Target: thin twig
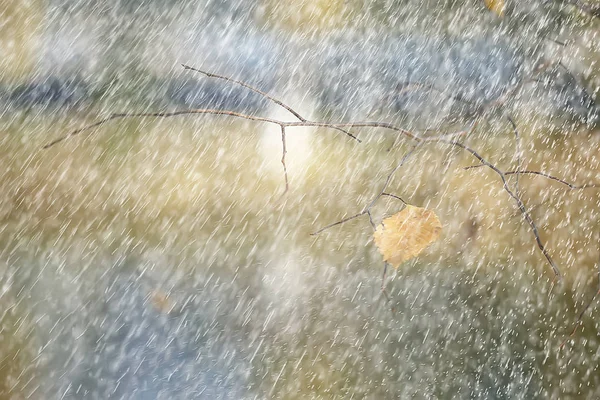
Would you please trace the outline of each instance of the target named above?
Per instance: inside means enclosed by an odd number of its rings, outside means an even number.
[[[366,208],[370,210],[383,194],[387,189],[394,175],[398,170],[400,168],[405,164],[408,159],[417,149],[423,142],[419,142],[408,151],[401,159],[399,164],[395,166],[395,167],[388,175],[384,184],[382,188],[378,194],[371,202]]]
[[[522,170],[518,171],[507,171],[503,173],[506,175],[521,175],[528,174],[541,176],[550,180],[558,182],[568,187],[573,190],[585,189],[592,188],[599,188],[600,184],[593,183],[589,184],[585,184],[577,185],[569,182],[565,180],[551,175],[544,172],[531,170]],[[465,167],[462,169],[466,170],[483,167],[486,165],[480,164],[477,165],[474,165]]]
[[[481,156],[477,151],[457,141],[440,138],[422,138],[403,129],[387,123],[375,123],[373,126],[391,129],[397,131],[414,140],[418,143],[409,153],[404,156],[401,162],[388,176],[381,191],[363,211],[352,218],[365,215],[385,191],[391,180],[391,178],[396,171],[420,144],[427,142],[437,142],[460,148],[468,152],[480,161],[481,164],[489,168],[499,176],[503,184],[504,189],[515,202],[521,213],[526,221],[530,226],[538,247],[551,267],[557,279],[560,279],[561,274],[542,241],[536,224],[529,213],[527,208],[519,196],[511,190],[506,179],[506,175],[501,170]],[[346,219],[327,226],[313,233],[314,235],[332,227],[348,221]],[[477,118],[467,131],[472,131],[478,122]],[[365,123],[354,123],[359,125]]]
[[[570,339],[574,336],[578,329],[581,324],[583,316],[586,312],[594,302],[596,298],[600,295],[600,260],[597,264],[598,272],[598,289],[590,301],[588,302],[579,315],[574,327],[571,333],[568,337],[564,339],[559,348],[562,349]]]
[[[184,69],[193,71],[204,75],[211,78],[219,79],[242,86],[258,94],[286,110],[296,117],[300,122],[307,122],[307,119],[302,116],[290,106],[280,100],[257,88],[242,81],[225,76],[209,72],[192,67],[185,64],[181,64]],[[361,141],[345,129],[337,127],[332,128],[342,132],[360,142]]]
[[[538,247],[546,259],[553,270],[556,279],[560,279],[561,274],[558,268],[548,252],[540,237],[538,229],[527,208],[518,195],[511,190],[507,182],[505,173],[504,173],[494,165],[487,161],[477,152],[469,147],[459,142],[453,141],[439,140],[439,142],[444,143],[461,148],[472,154],[476,158],[484,165],[496,173],[500,178],[503,184],[504,189],[515,202],[521,213],[526,221],[530,226]]]
[[[407,204],[401,197],[385,192],[395,173],[408,159],[423,142],[421,140],[409,150],[402,158],[400,162],[388,175],[382,189],[366,208],[360,213],[354,216],[337,222],[327,226],[311,234],[315,235],[325,230],[335,226],[340,225],[350,220],[362,215],[367,214],[369,218],[369,222],[375,231],[377,228],[375,223],[373,220],[371,210],[377,201],[383,196],[388,196],[401,200],[405,205]],[[381,292],[388,303],[390,303],[391,299],[386,290],[385,285],[385,279],[388,266],[388,262],[384,262],[384,269],[382,279]],[[391,309],[394,313],[395,309],[392,305]]]
[[[285,179],[285,188],[284,195],[288,192],[289,188],[289,183],[286,162],[286,156],[287,152],[286,145],[286,135],[285,126],[281,125],[282,150],[282,155],[281,162],[283,166],[284,175]]]
[[[368,211],[366,212],[369,218],[369,221],[374,231],[377,229],[376,225],[373,219],[372,214],[370,210],[366,210]]]
[[[380,195],[383,196],[385,196],[397,199],[398,200],[399,200],[406,205],[407,204],[409,204],[399,196],[392,194],[384,192]]]
[[[184,69],[193,71],[204,75],[208,77],[222,80],[239,85],[248,89],[256,93],[278,105],[285,109],[295,116],[300,121],[304,122],[307,120],[289,106],[278,99],[255,87],[250,85],[245,82],[221,75],[205,71],[189,66],[185,64],[181,64]]]
[[[517,172],[521,171],[522,165],[522,157],[521,140],[517,126],[512,117],[502,109],[502,113],[511,125],[515,136],[516,146],[517,168]],[[520,174],[518,173],[516,174],[515,191],[519,195],[519,178]]]
[[[212,109],[188,109],[184,110],[180,110],[160,112],[149,112],[114,113],[101,120],[78,129],[43,146],[42,149],[47,149],[65,140],[96,127],[103,125],[110,121],[117,119],[145,117],[166,118],[184,115],[204,114],[215,115],[224,115],[254,121],[270,123],[287,127],[321,127],[325,128],[336,129],[341,126],[347,126],[352,125],[344,123],[338,124],[331,124],[327,123],[310,121],[290,122],[269,118],[250,115],[228,110]],[[360,139],[351,134],[347,135],[360,143]],[[359,123],[363,126],[370,126],[366,123]]]
[[[55,140],[43,146],[42,149],[47,149],[67,139],[71,138],[84,132],[108,123],[110,121],[117,119],[145,117],[162,118],[168,118],[183,115],[200,114],[225,115],[249,120],[266,122],[280,125],[285,124],[285,122],[272,119],[249,115],[227,110],[207,109],[188,109],[186,110],[182,110],[159,112],[142,112],[114,113],[103,119],[75,130],[66,135]]]
[[[417,142],[413,149],[409,151],[387,177],[382,189],[368,206],[358,214],[329,225],[313,233],[315,235],[325,230],[366,214],[370,215],[370,211],[374,204],[385,192],[394,174],[404,163],[417,147],[425,143],[440,143],[459,148],[470,153],[484,165],[493,170],[501,179],[505,190],[516,203],[524,218],[528,223],[532,230],[539,248],[553,269],[556,278],[560,278],[560,272],[542,242],[536,225],[520,197],[509,188],[506,178],[506,174],[494,165],[486,160],[475,150],[455,140],[446,139],[449,137],[470,132],[475,128],[484,113],[495,107],[503,105],[509,95],[515,92],[531,79],[524,80],[506,90],[504,94],[495,100],[486,104],[480,115],[476,117],[468,129],[447,135],[434,137],[424,137],[392,124],[385,122],[345,122],[341,123],[310,121],[306,120],[288,106],[267,94],[243,82],[219,75],[209,73],[184,66],[206,75],[241,85],[259,94],[292,112],[300,121],[290,122],[240,113],[228,110],[202,109],[181,110],[177,111],[148,113],[117,113],[97,122],[74,131],[67,135],[47,144],[42,148],[46,149],[68,138],[72,137],[92,128],[97,127],[114,119],[140,117],[157,117],[164,118],[189,114],[202,114],[225,115],[243,119],[280,125],[283,134],[286,127],[321,127],[340,130],[359,142],[360,140],[342,128],[358,128],[362,127],[381,128],[391,130]],[[543,64],[534,70],[532,76],[538,75],[547,69],[550,64]]]
[[[375,229],[375,225],[372,219],[370,211],[379,198],[384,194],[393,176],[398,169],[406,162],[410,155],[412,155],[416,149],[422,142],[417,143],[408,153],[404,155],[399,164],[395,166],[393,170],[389,173],[385,182],[381,190],[363,210],[359,213],[353,216],[336,222],[328,225],[310,234],[313,235],[317,235],[322,232],[333,227],[340,225],[353,219],[363,215],[368,214],[372,225]]]
[[[531,174],[541,176],[546,178],[560,183],[574,190],[579,189],[597,188],[600,187],[600,184],[593,183],[591,184],[586,184],[576,185],[551,175],[539,171],[525,170],[520,171],[509,171],[505,172],[505,175],[522,174]]]
[[[344,223],[357,218],[366,214],[366,211],[363,211],[359,213],[336,222],[328,225],[310,234],[311,236],[317,235],[322,232],[328,229]]]
[[[415,82],[408,81],[406,82],[399,82],[396,87],[395,95],[400,95],[406,92],[412,91],[414,89],[423,89],[441,94],[450,99],[467,104],[475,106],[476,102],[466,98],[459,93],[454,94],[438,88],[432,84],[427,83]]]

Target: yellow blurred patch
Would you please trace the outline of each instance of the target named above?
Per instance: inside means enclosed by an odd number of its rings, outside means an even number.
[[[505,5],[504,0],[484,0],[484,2],[487,8],[496,14],[500,17],[504,16]]]
[[[28,75],[37,62],[39,36],[45,12],[44,6],[39,1],[3,0],[0,4],[0,72],[0,78],[4,80],[8,78],[19,79]]]
[[[316,29],[336,28],[346,23],[347,19],[346,1],[342,0],[312,0],[293,2],[283,2],[268,0],[266,8],[265,16],[267,24],[274,25],[285,30],[304,30],[313,31]]]

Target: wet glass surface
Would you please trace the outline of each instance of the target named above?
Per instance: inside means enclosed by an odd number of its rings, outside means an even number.
[[[478,160],[440,144],[425,145],[397,172],[387,190],[410,203],[435,210],[443,225],[441,238],[417,258],[390,272],[386,285],[389,301],[380,292],[383,261],[373,242],[367,215],[314,236],[316,230],[364,210],[412,144],[394,132],[374,128],[354,129],[362,143],[327,128],[288,128],[287,165],[291,189],[285,194],[278,126],[210,115],[115,120],[42,151],[42,145],[114,112],[142,112],[211,107],[290,121],[293,116],[244,88],[186,71],[181,63],[241,79],[281,98],[310,120],[379,120],[414,129],[455,130],[469,123],[477,109],[526,77],[542,59],[563,62],[506,102],[506,111],[518,125],[525,169],[541,170],[578,184],[600,182],[597,92],[598,20],[567,6],[510,5],[502,19],[479,2],[311,1],[300,7],[267,0],[249,2],[125,1],[109,3],[56,1],[4,2],[0,30],[0,134],[0,398],[226,398],[592,398],[600,393],[597,310],[592,304],[578,331],[562,350],[558,349],[598,287],[599,199],[597,189],[571,190],[557,182],[530,175],[519,178],[520,193],[565,278],[558,286],[530,230],[496,174],[483,168],[463,170]],[[504,170],[516,169],[514,132],[501,113],[493,113],[463,140]],[[372,211],[375,222],[402,209],[401,201],[383,197]],[[434,86],[440,91],[403,90],[416,81]],[[470,99],[467,103],[441,95],[439,91]]]

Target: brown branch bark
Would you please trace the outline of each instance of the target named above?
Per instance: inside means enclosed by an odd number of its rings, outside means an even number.
[[[477,114],[470,127],[460,131],[432,137],[424,137],[419,134],[386,122],[374,121],[344,122],[331,122],[311,121],[304,118],[290,106],[266,93],[242,81],[221,75],[210,73],[183,64],[185,69],[200,73],[212,78],[219,79],[244,87],[260,95],[290,112],[299,121],[286,121],[241,113],[229,110],[209,109],[193,109],[157,112],[143,112],[115,113],[99,121],[76,130],[43,146],[43,149],[47,149],[65,140],[117,119],[143,117],[166,118],[184,115],[221,115],[253,121],[274,124],[280,126],[282,137],[282,162],[287,193],[289,186],[287,170],[285,159],[287,151],[286,146],[286,128],[295,127],[319,127],[341,131],[353,139],[360,142],[358,138],[346,130],[352,128],[380,128],[399,133],[406,138],[416,142],[415,146],[404,156],[400,162],[388,175],[381,190],[361,212],[352,216],[326,226],[313,233],[315,235],[326,230],[367,214],[372,225],[371,209],[382,196],[395,196],[385,192],[393,176],[397,171],[415,151],[418,147],[427,143],[439,143],[460,149],[470,154],[480,162],[480,166],[484,166],[490,169],[498,175],[506,192],[513,200],[531,229],[538,247],[552,268],[556,278],[560,279],[560,271],[551,257],[540,237],[538,229],[527,208],[518,193],[518,181],[515,191],[511,190],[506,179],[507,175],[535,174],[560,182],[572,188],[580,188],[565,181],[541,172],[521,170],[520,139],[516,125],[509,115],[505,115],[511,124],[517,141],[517,155],[518,165],[516,171],[503,172],[498,167],[481,156],[477,151],[454,139],[455,136],[467,134],[473,130],[483,116],[492,109],[502,107],[509,97],[552,65],[547,63],[535,68],[530,78],[522,80],[506,90],[502,96],[485,104],[482,108],[477,110]],[[422,85],[427,89],[434,90],[432,86]],[[455,100],[468,101],[461,98]]]

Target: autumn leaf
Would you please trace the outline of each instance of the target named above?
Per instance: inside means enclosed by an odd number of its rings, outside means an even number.
[[[433,211],[423,208],[407,205],[403,210],[383,220],[381,225],[377,228],[374,234],[374,240],[385,261],[397,268],[404,262],[419,255],[428,245],[438,239],[441,231],[441,224],[437,216]]]
[[[484,2],[487,8],[496,14],[500,17],[504,16],[504,11],[505,5],[504,0],[484,0]]]

